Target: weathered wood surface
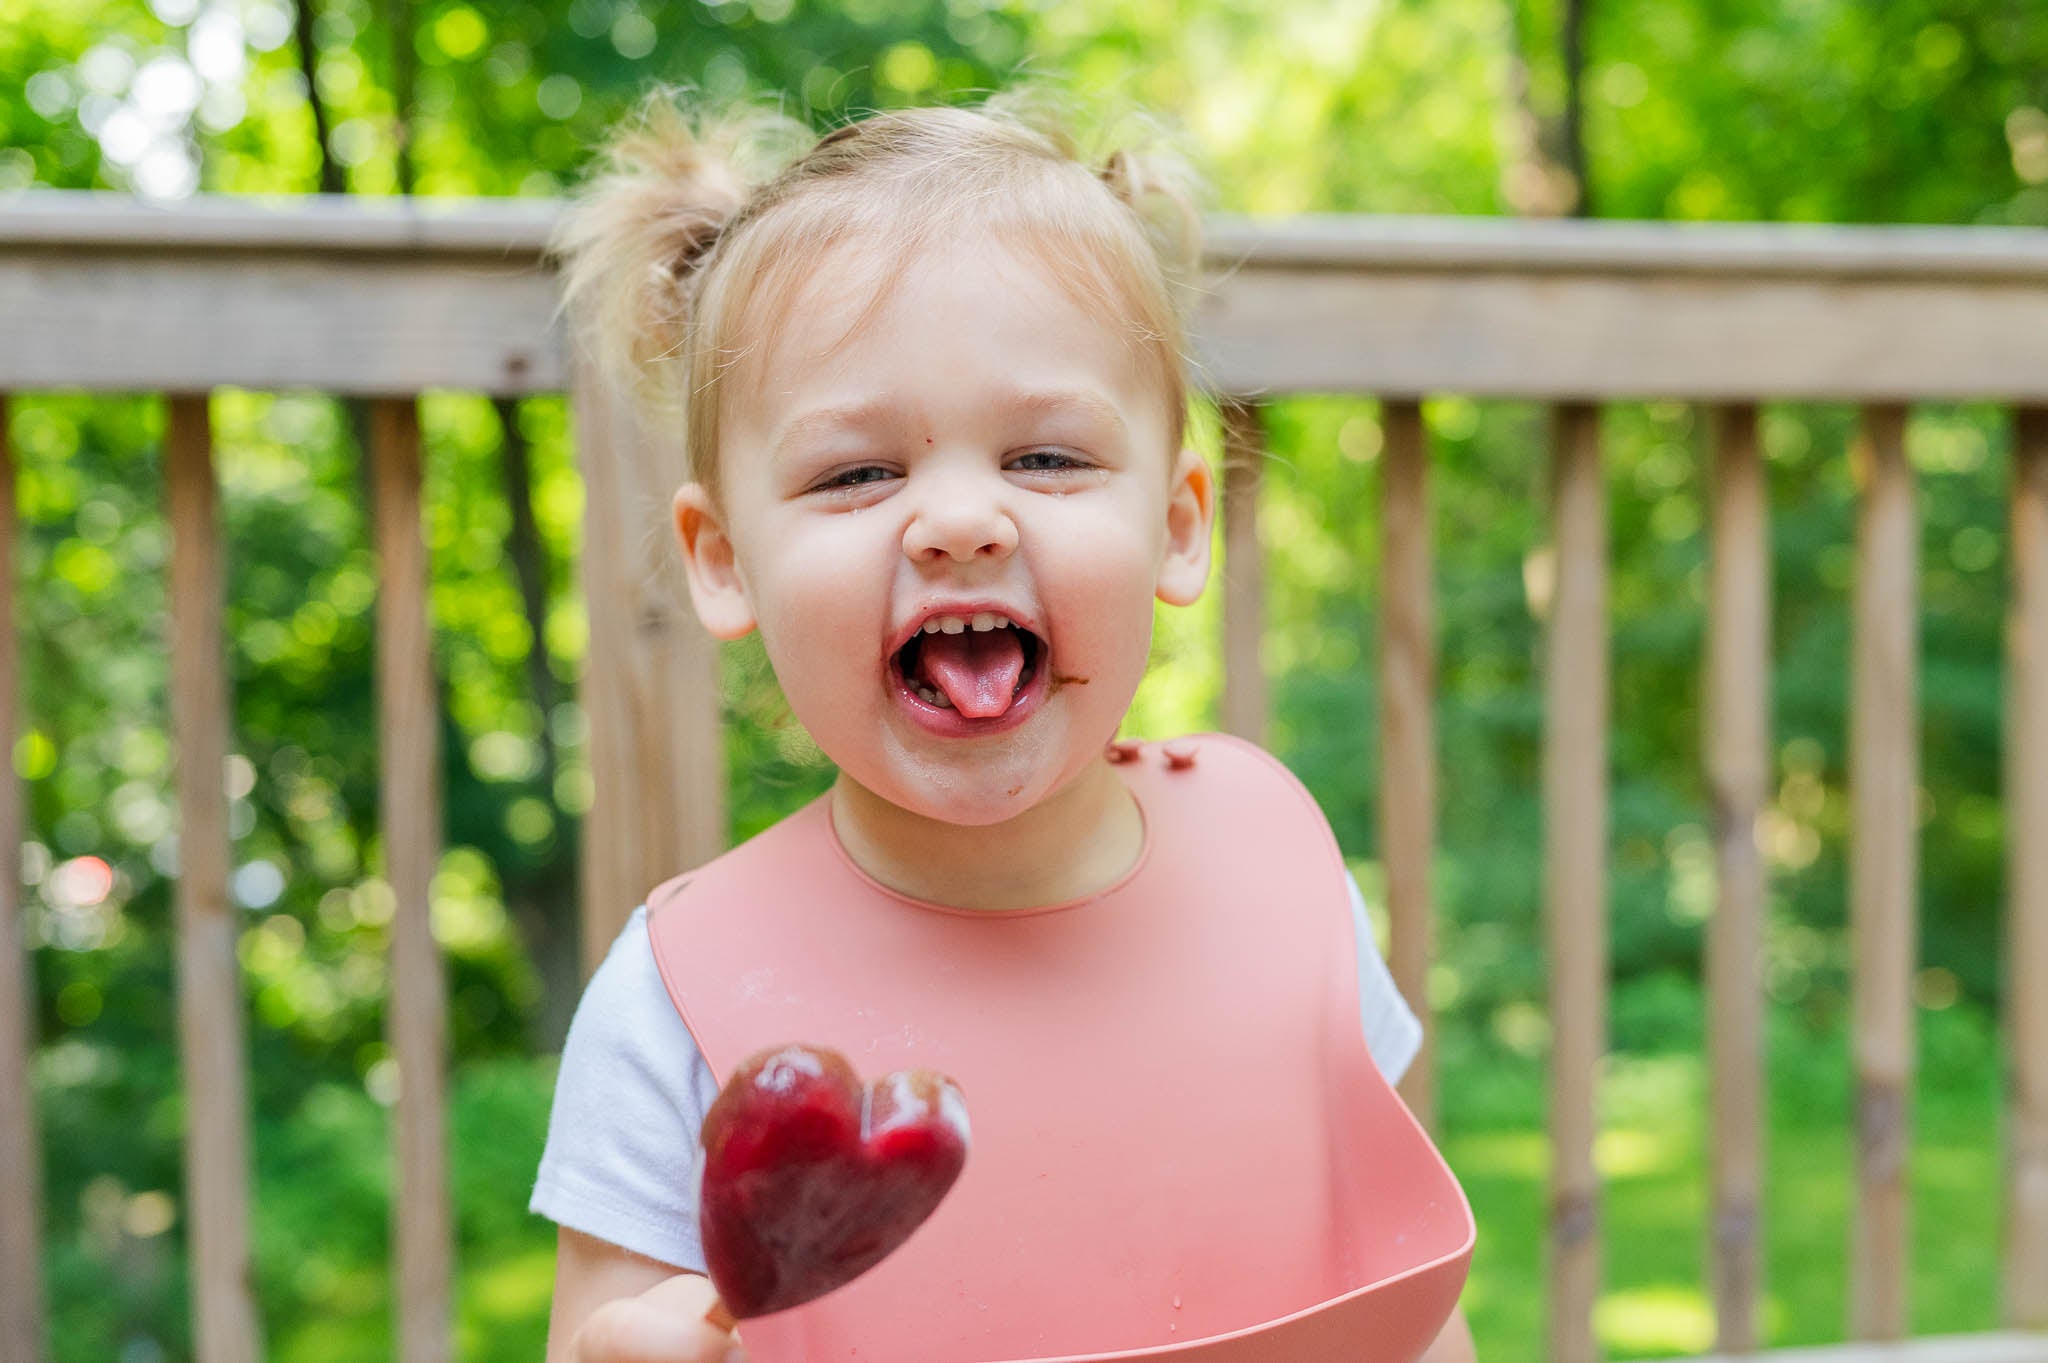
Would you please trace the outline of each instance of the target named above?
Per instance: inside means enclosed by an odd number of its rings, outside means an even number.
[[[1206,255],[1218,270],[1248,262],[1312,268],[1424,267],[1449,271],[1492,270],[1556,273],[1594,267],[1663,275],[1738,270],[1763,275],[1831,279],[1936,277],[2048,282],[2048,234],[2029,228],[1511,219],[1471,216],[1302,214],[1276,220],[1217,214],[1206,221]],[[353,195],[199,196],[171,203],[149,202],[117,191],[40,190],[0,194],[0,247],[146,244],[170,248],[220,248],[241,251],[490,252],[510,258],[539,255],[561,208],[556,200],[521,198],[367,198]]]
[[[1575,404],[1558,407],[1555,418],[1552,524],[1557,567],[1545,645],[1543,771],[1545,847],[1545,925],[1551,1029],[1550,1105],[1549,1352],[1550,1363],[1589,1363],[1598,1356],[1592,1312],[1601,1285],[1599,1180],[1594,1161],[1597,1073],[1606,1048],[1608,928],[1606,913],[1608,818],[1608,722],[1607,531],[1598,409]]]
[[[445,1363],[452,1355],[453,1240],[446,1126],[446,984],[431,921],[431,890],[442,841],[439,708],[432,668],[428,562],[422,520],[422,454],[416,403],[405,398],[379,401],[370,408],[375,537],[379,559],[376,652],[380,753],[380,813],[386,880],[396,902],[390,928],[391,982],[387,1030],[399,1078],[394,1128],[393,1270],[399,1357],[407,1363]]]
[[[1899,1339],[1907,1332],[1910,1281],[1907,1160],[1911,1139],[1910,1102],[1914,1061],[1912,986],[1916,940],[1918,818],[1917,595],[1918,531],[1913,482],[1905,451],[1907,412],[1902,406],[1869,407],[1852,454],[1861,489],[1856,550],[1850,729],[1851,853],[1849,879],[1856,1112],[1857,1189],[1851,1236],[1850,1334],[1857,1339]]]
[[[590,656],[604,663],[587,669],[582,687],[595,789],[583,826],[581,950],[584,975],[594,971],[629,916],[655,884],[717,854],[726,844],[725,766],[717,643],[703,630],[690,606],[670,509],[672,495],[682,478],[680,441],[663,445],[640,421],[631,403],[604,388],[589,367],[575,365],[573,399],[579,464],[585,483],[585,540],[581,568],[590,629]]]
[[[1428,974],[1434,951],[1434,907],[1430,874],[1436,842],[1437,770],[1435,744],[1436,643],[1427,441],[1419,402],[1390,399],[1382,404],[1380,684],[1381,764],[1379,813],[1389,921],[1389,967],[1397,989],[1424,1023],[1423,1043],[1398,1086],[1404,1101],[1426,1127],[1435,1127],[1434,1024],[1428,1005]]]
[[[0,761],[0,1358],[35,1363],[45,1357],[40,1257],[42,1170],[28,1059],[34,1044],[32,976],[28,970],[20,856],[23,828],[22,791],[11,760]],[[0,755],[12,754],[19,729],[17,672],[18,658],[14,615],[16,506],[14,465],[9,441],[7,396],[0,392]]]
[[[15,255],[0,247],[0,374],[17,389],[201,390],[226,384],[267,390],[303,387],[370,396],[445,387],[506,394],[561,390],[567,383],[558,340],[548,320],[556,302],[552,279],[527,262],[303,255],[245,258],[230,254],[64,250]]]
[[[1235,392],[1275,395],[1293,392],[1394,390],[1528,398],[1685,398],[1702,400],[1976,398],[2038,399],[2048,384],[2048,288],[2030,284],[1835,282],[1756,277],[1632,278],[1596,273],[1577,278],[1248,268],[1217,288],[1193,328],[1207,370]]]
[[[2010,1093],[2007,1217],[2004,1238],[2004,1315],[2009,1324],[2048,1329],[2048,755],[2048,585],[2048,409],[2033,407],[2017,414],[2011,510],[2012,591],[2008,606],[2008,685],[2004,744],[2008,866],[2008,941],[2005,994]]]
[[[1720,1353],[1695,1357],[1688,1363],[2048,1363],[2048,1335],[2010,1332],[1960,1336],[1931,1337],[1895,1342],[1862,1342],[1837,1345],[1770,1350],[1759,1353]]]
[[[176,395],[170,399],[165,456],[170,552],[170,697],[179,811],[176,905],[178,948],[177,999],[186,1094],[184,1156],[197,1354],[220,1363],[254,1363],[261,1350],[250,1262],[248,1068],[238,944],[240,926],[229,892],[231,852],[223,774],[229,749],[230,707],[222,616],[225,583],[217,513],[208,396]]]
[[[1739,1352],[1756,1348],[1761,1259],[1763,1008],[1762,958],[1765,879],[1757,829],[1769,794],[1770,565],[1767,496],[1754,407],[1736,404],[1714,413],[1711,558],[1703,745],[1716,852],[1717,902],[1707,931],[1706,958],[1713,1119],[1711,1273],[1719,1349]]]
[[[89,248],[139,246],[165,250],[247,253],[349,252],[385,256],[427,253],[495,256],[526,265],[539,256],[560,208],[554,201],[525,198],[364,197],[353,195],[199,195],[175,202],[151,202],[117,191],[37,191],[0,194],[0,250],[28,246]]]
[[[1220,707],[1223,730],[1256,743],[1264,743],[1268,714],[1267,683],[1262,658],[1265,612],[1264,548],[1259,535],[1259,504],[1266,447],[1262,415],[1255,404],[1226,400],[1221,410],[1224,433],[1222,492],[1223,689]]]
[[[2030,230],[1327,217],[1263,224],[1221,218],[1211,224],[1203,297],[1192,326],[1198,376],[1218,391],[1250,395],[1300,391],[1457,392],[1475,396],[1920,399],[1969,396],[2048,401],[2048,233]],[[570,382],[552,286],[540,265],[554,202],[416,201],[410,209],[310,197],[276,206],[207,197],[173,207],[134,205],[114,196],[44,191],[0,199],[0,388],[197,389],[222,384],[380,394],[450,386],[505,394],[561,390]]]

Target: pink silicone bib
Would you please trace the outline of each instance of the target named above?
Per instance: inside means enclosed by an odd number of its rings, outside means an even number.
[[[926,1065],[959,1081],[973,1118],[973,1143],[964,1173],[932,1219],[870,1273],[814,1303],[747,1322],[741,1333],[754,1363],[865,1359],[881,1363],[1011,1363],[1169,1357],[1195,1363],[1411,1363],[1433,1341],[1460,1294],[1475,1234],[1469,1208],[1451,1172],[1372,1063],[1361,1032],[1352,922],[1340,856],[1319,810],[1289,772],[1257,748],[1224,735],[1139,746],[1118,768],[1145,816],[1146,851],[1120,883],[1086,901],[1011,914],[958,911],[905,898],[871,880],[848,859],[831,826],[829,796],[650,896],[654,951],[672,998],[719,1077],[759,1048],[797,1040],[838,1048],[865,1074]]]

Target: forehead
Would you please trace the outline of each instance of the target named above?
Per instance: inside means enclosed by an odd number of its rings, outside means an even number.
[[[1047,250],[990,236],[903,254],[860,242],[841,242],[784,285],[772,328],[747,340],[731,391],[741,399],[730,412],[733,433],[769,445],[784,444],[793,426],[803,433],[829,425],[832,416],[857,414],[872,422],[894,415],[936,420],[953,410],[997,407],[1027,415],[1069,415],[1126,425],[1142,421],[1161,396],[1139,336],[1122,316],[1111,292],[1055,267]]]

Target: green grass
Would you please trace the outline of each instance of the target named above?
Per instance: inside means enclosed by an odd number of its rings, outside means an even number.
[[[1614,1056],[1603,1078],[1596,1160],[1605,1180],[1602,1213],[1604,1291],[1595,1313],[1596,1332],[1610,1357],[1653,1357],[1697,1352],[1712,1345],[1714,1324],[1705,1271],[1708,1185],[1705,1066],[1698,1055]],[[1912,1329],[1921,1335],[1996,1328],[2000,1190],[1995,1036],[1984,1018],[1954,1009],[1924,1016],[1912,1154]],[[1816,1037],[1783,1019],[1774,1019],[1768,1095],[1762,1325],[1767,1345],[1822,1343],[1844,1338],[1853,1152],[1848,1127],[1847,1045],[1840,1035]],[[1528,1358],[1544,1339],[1546,1141],[1542,1135],[1541,1062],[1482,1051],[1445,1066],[1445,1152],[1473,1202],[1480,1235],[1465,1301],[1483,1358]]]

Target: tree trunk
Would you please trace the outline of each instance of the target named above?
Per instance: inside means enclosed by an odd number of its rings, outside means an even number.
[[[556,806],[564,852],[537,876],[522,882],[506,881],[505,890],[514,921],[519,923],[544,987],[534,1040],[543,1050],[559,1051],[581,989],[576,866],[581,840]],[[546,558],[533,513],[529,448],[517,423],[517,402],[509,397],[493,402],[502,425],[503,491],[511,517],[508,551],[530,632],[527,672],[533,701],[540,712],[541,786],[552,803],[560,763],[551,727],[557,689],[550,665],[545,632],[549,588]]]
[[[396,177],[400,195],[411,197],[416,181],[416,168],[413,154],[412,119],[414,104],[414,80],[415,60],[412,0],[385,0],[387,29],[391,36],[391,56],[395,125]]]
[[[1572,211],[1575,217],[1589,218],[1594,216],[1592,185],[1589,176],[1583,126],[1584,44],[1585,0],[1565,0],[1561,36],[1561,52],[1565,81],[1565,105],[1562,122],[1562,152],[1565,167],[1572,177],[1577,190]]]
[[[294,13],[300,69],[306,84],[307,96],[314,123],[319,172],[319,189],[321,193],[338,194],[347,192],[340,167],[331,154],[329,115],[319,89],[317,77],[318,53],[314,30],[316,17],[312,0],[292,0]]]
[[[1559,48],[1566,88],[1564,108],[1558,116],[1546,115],[1535,107],[1531,86],[1527,36],[1521,10],[1522,0],[1507,0],[1504,10],[1508,35],[1501,119],[1502,197],[1516,215],[1532,217],[1591,216],[1591,199],[1582,122],[1584,0],[1564,0]]]

